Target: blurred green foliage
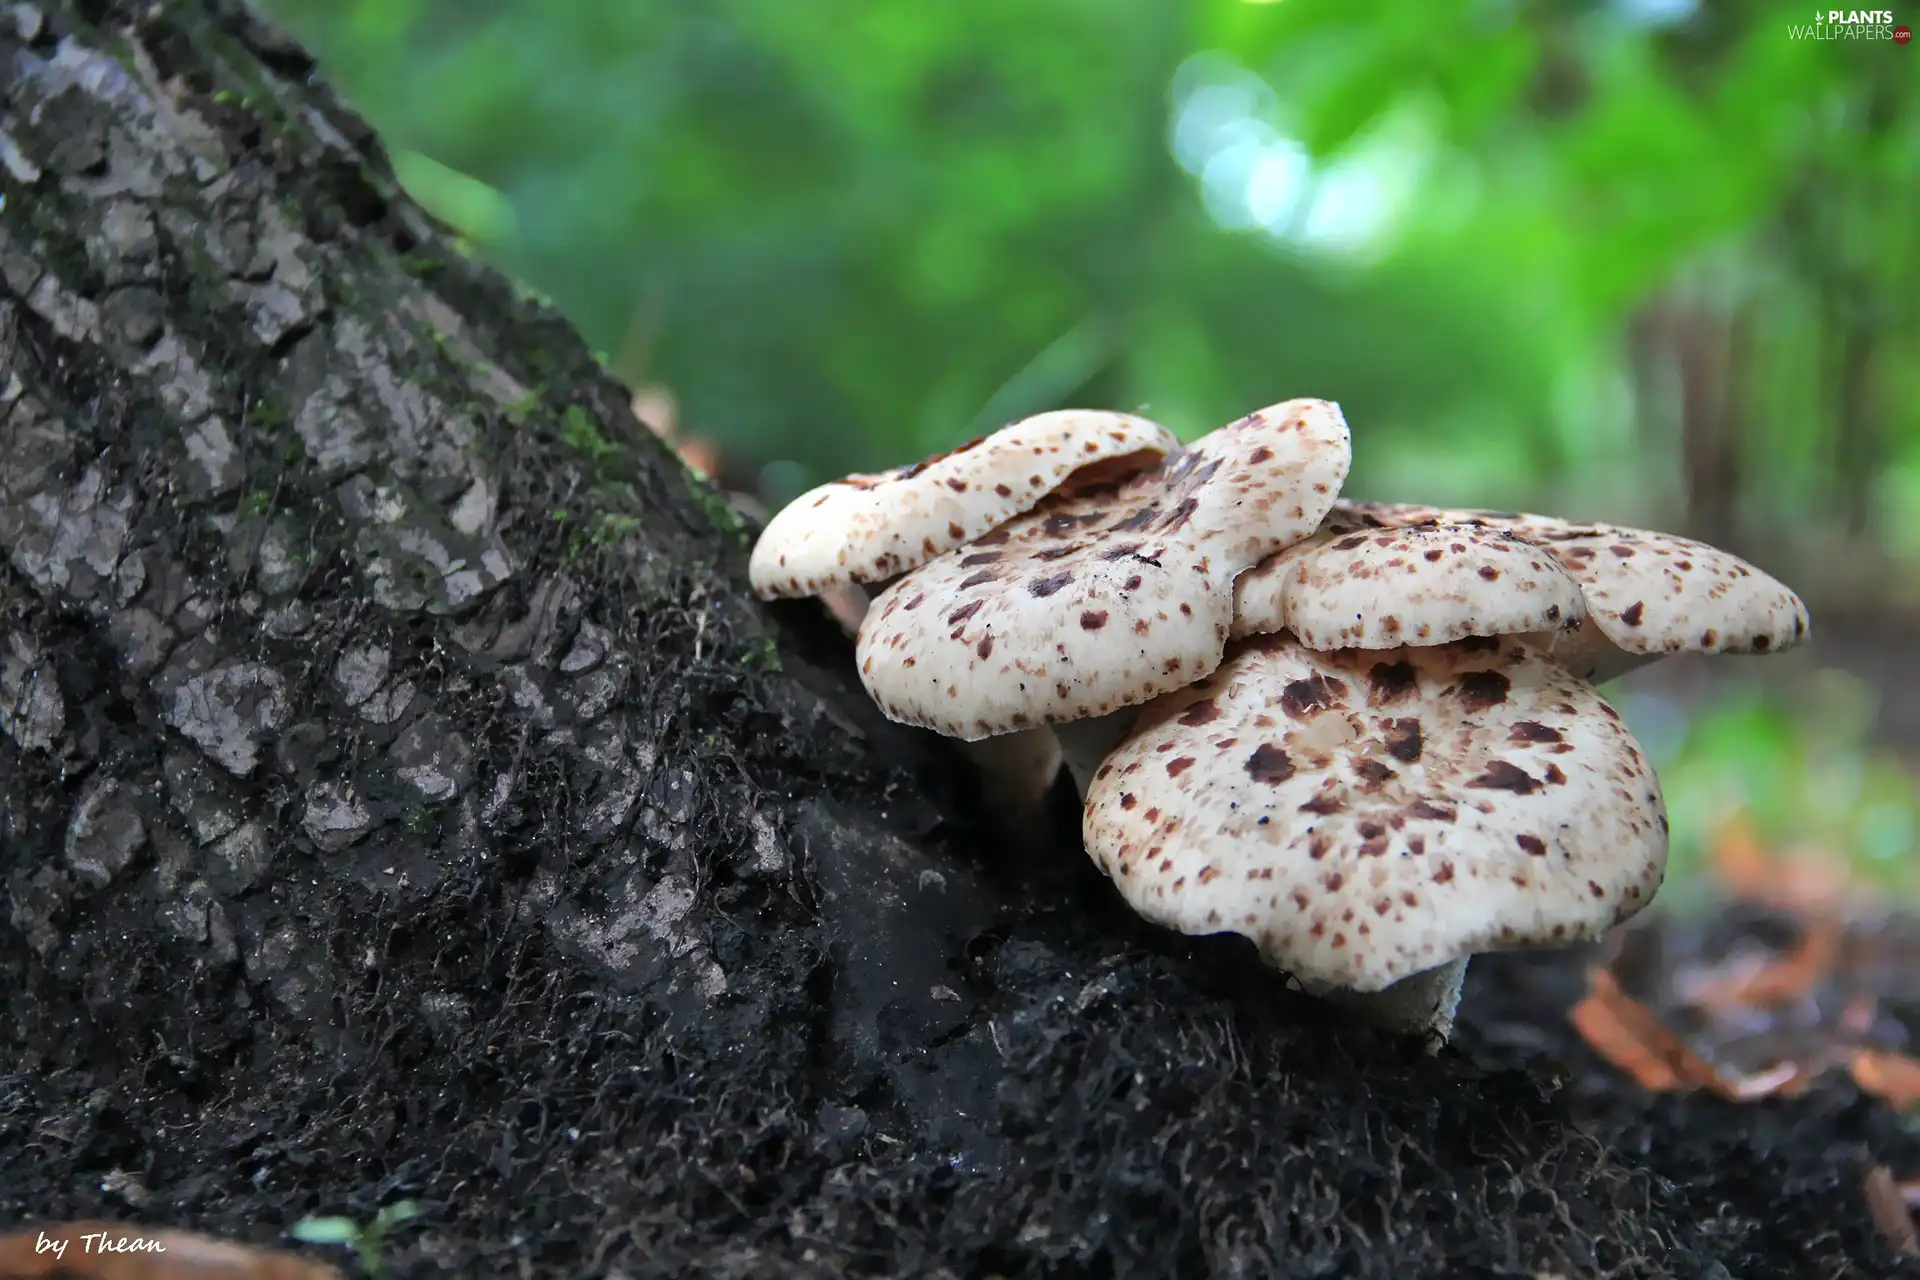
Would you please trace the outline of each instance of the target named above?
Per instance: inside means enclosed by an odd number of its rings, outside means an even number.
[[[1698,875],[1725,823],[1737,813],[1745,818],[1764,847],[1778,857],[1813,855],[1846,863],[1862,881],[1906,902],[1920,902],[1920,784],[1909,767],[1872,740],[1873,705],[1878,693],[1841,672],[1824,671],[1797,685],[1757,687],[1681,719],[1672,708],[1642,697],[1610,691],[1654,759],[1666,799],[1672,832],[1667,905],[1682,908],[1713,900]]]
[[[1920,52],[1888,41],[1794,39],[1799,6],[1681,0],[1380,0],[1359,10],[1342,0],[975,0],[956,6],[877,0],[540,0],[270,0],[394,148],[402,181],[492,257],[555,300],[630,381],[670,387],[685,430],[719,443],[735,484],[763,480],[769,499],[848,468],[891,465],[1064,402],[1143,408],[1189,437],[1264,403],[1302,393],[1339,398],[1356,428],[1355,492],[1730,528],[1826,530],[1914,555],[1920,491],[1920,77]]]

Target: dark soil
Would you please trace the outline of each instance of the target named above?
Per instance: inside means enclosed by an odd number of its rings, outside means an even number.
[[[1860,1179],[1873,1163],[1920,1167],[1920,1136],[1837,1079],[1798,1101],[1735,1105],[1704,1097],[1644,1097],[1576,1041],[1563,1014],[1584,989],[1582,961],[1571,955],[1489,958],[1474,968],[1459,1042],[1437,1056],[1329,1025],[1318,1005],[1286,995],[1234,940],[1179,941],[1136,926],[1072,848],[1034,873],[948,862],[936,887],[889,849],[812,845],[820,902],[841,964],[802,991],[787,984],[817,959],[747,915],[714,947],[733,987],[670,1030],[671,1011],[588,989],[538,944],[495,950],[471,929],[438,954],[431,1001],[410,969],[373,974],[338,1019],[359,1033],[333,1047],[220,1032],[222,1010],[185,1008],[168,1044],[91,1044],[62,1067],[0,1082],[0,1213],[8,1221],[105,1215],[192,1225],[266,1242],[305,1212],[373,1213],[381,1203],[412,1196],[429,1212],[396,1236],[393,1275],[1566,1276],[1784,1277],[1920,1275],[1886,1254],[1864,1214]],[[347,918],[340,936],[393,937],[406,923]],[[118,963],[164,969],[163,958],[127,954]]]

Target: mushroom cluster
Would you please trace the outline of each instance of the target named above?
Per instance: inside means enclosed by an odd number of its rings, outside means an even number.
[[[1128,415],[1075,410],[1039,415],[918,465],[823,485],[779,512],[753,551],[753,582],[762,596],[814,594],[864,583],[879,589],[857,631],[855,658],[863,684],[887,717],[970,743],[1025,743],[1055,735],[1084,802],[1084,847],[1142,917],[1188,934],[1239,933],[1303,987],[1387,1028],[1447,1039],[1471,954],[1592,941],[1649,903],[1664,878],[1668,828],[1660,786],[1638,743],[1594,686],[1671,653],[1776,653],[1805,639],[1809,615],[1793,591],[1741,559],[1693,540],[1613,525],[1340,498],[1351,460],[1350,432],[1337,404],[1299,398],[1260,410],[1184,446],[1157,424]]]

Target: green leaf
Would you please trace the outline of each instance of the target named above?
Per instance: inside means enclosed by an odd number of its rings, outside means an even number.
[[[316,1217],[297,1221],[288,1231],[292,1237],[305,1243],[320,1244],[353,1245],[360,1239],[362,1228],[354,1220],[344,1217]]]

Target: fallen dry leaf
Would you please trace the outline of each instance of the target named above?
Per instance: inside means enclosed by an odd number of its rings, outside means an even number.
[[[1849,1066],[1853,1078],[1861,1089],[1883,1100],[1898,1110],[1920,1107],[1920,1060],[1895,1052],[1860,1049],[1853,1054]]]
[[[1844,1006],[1839,1017],[1839,1024],[1842,1030],[1853,1036],[1862,1036],[1871,1029],[1878,1014],[1878,1002],[1873,996],[1864,994],[1855,997]]]
[[[1570,1013],[1573,1024],[1590,1046],[1649,1090],[1661,1092],[1707,1087],[1716,1081],[1715,1070],[1648,1008],[1627,996],[1611,973],[1598,968],[1590,973],[1591,991]]]
[[[1879,1166],[1870,1171],[1865,1180],[1864,1192],[1869,1214],[1876,1227],[1898,1253],[1920,1258],[1920,1234],[1902,1188],[1886,1166]]]
[[[1776,1097],[1797,1097],[1806,1093],[1822,1069],[1791,1061],[1782,1061],[1752,1075],[1735,1077],[1716,1071],[1714,1081],[1708,1086],[1721,1096],[1733,1101],[1744,1102]]]
[[[1657,1092],[1708,1090],[1729,1100],[1742,1102],[1804,1093],[1819,1072],[1795,1061],[1778,1062],[1750,1075],[1738,1076],[1723,1072],[1697,1053],[1652,1010],[1628,996],[1608,970],[1596,968],[1590,973],[1591,993],[1570,1012],[1572,1023],[1589,1045],[1645,1088]]]
[[[0,1236],[0,1280],[216,1280],[344,1280],[338,1269],[283,1252],[262,1250],[194,1233],[153,1229],[134,1224],[97,1221],[42,1225]]]
[[[1797,951],[1779,961],[1761,964],[1708,979],[1688,994],[1688,1002],[1706,1010],[1725,1010],[1734,1006],[1763,1007],[1786,1005],[1805,997],[1830,973],[1839,954],[1844,931],[1840,924],[1831,918],[1820,918],[1808,923]]]

